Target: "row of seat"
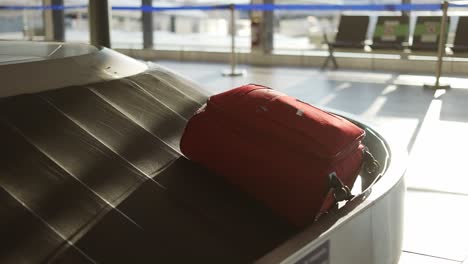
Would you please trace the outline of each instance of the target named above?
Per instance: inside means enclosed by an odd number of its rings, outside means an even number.
[[[417,17],[416,24],[411,45],[408,44],[409,34],[409,16],[380,16],[373,34],[371,48],[374,49],[392,49],[401,50],[407,48],[414,50],[437,51],[439,39],[440,35],[441,21],[441,16],[423,16]],[[369,16],[342,16],[340,20],[335,42],[329,44],[336,48],[364,48],[365,42],[369,25]],[[459,17],[458,26],[456,32],[452,50],[455,52],[468,52],[468,17]]]
[[[411,45],[408,40],[410,35],[409,24],[409,16],[379,16],[373,35],[371,46],[372,50],[401,51],[408,49],[412,51],[418,51],[437,52],[440,37],[441,21],[441,16],[421,16],[417,17],[416,24],[413,34]],[[338,67],[333,53],[335,48],[346,49],[364,49],[370,20],[369,16],[348,16],[341,16],[335,41],[330,43],[325,39],[328,45],[330,55],[324,62],[323,66],[324,68],[331,59],[336,69]],[[468,53],[468,17],[459,17],[459,19],[454,41],[451,49],[453,54]],[[447,22],[447,33],[450,21]]]

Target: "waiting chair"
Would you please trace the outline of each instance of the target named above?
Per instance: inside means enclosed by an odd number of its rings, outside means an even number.
[[[324,62],[321,68],[325,68],[328,64],[331,60],[335,68],[339,68],[333,53],[335,48],[344,48],[363,49],[365,44],[366,37],[369,24],[369,16],[341,16],[337,34],[334,42],[330,43],[327,39],[325,33],[324,35],[325,41],[328,46],[329,51],[329,55]]]
[[[453,45],[452,50],[454,54],[464,53],[468,53],[468,17],[459,17],[458,25],[456,31],[455,37]]]

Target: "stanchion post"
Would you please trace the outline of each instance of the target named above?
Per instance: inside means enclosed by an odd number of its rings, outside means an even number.
[[[436,79],[434,85],[424,85],[425,88],[442,89],[446,89],[450,88],[450,85],[441,85],[440,82],[440,78],[442,70],[443,58],[445,50],[446,34],[447,23],[448,11],[449,4],[447,0],[442,3],[442,13],[443,11],[442,17],[439,40],[438,47],[437,59],[435,75]]]
[[[232,3],[230,6],[230,15],[231,35],[231,72],[234,73],[235,71],[236,63],[235,44],[235,38],[236,32],[235,19],[234,6]]]
[[[230,61],[231,67],[230,71],[228,70],[222,72],[223,76],[239,76],[244,75],[245,71],[236,69],[236,52],[235,47],[236,49],[235,40],[236,33],[235,16],[235,6],[236,5],[232,4],[229,6],[230,14],[230,18],[231,38],[231,52]]]

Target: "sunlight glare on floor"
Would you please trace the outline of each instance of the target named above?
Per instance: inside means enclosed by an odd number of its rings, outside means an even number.
[[[436,78],[432,76],[422,75],[399,74],[393,83],[397,85],[403,85],[410,86],[419,87],[425,84],[435,84]],[[460,89],[468,89],[468,78],[450,77],[440,77],[440,84],[443,85],[449,84],[451,88]]]

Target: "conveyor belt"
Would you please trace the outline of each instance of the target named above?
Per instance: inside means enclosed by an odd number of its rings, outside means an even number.
[[[153,70],[121,80],[0,99],[0,216],[0,263],[182,263],[248,263],[267,253],[294,233],[294,229],[271,213],[268,209],[227,184],[223,180],[181,156],[178,145],[187,119],[207,99],[204,95],[163,71]]]

